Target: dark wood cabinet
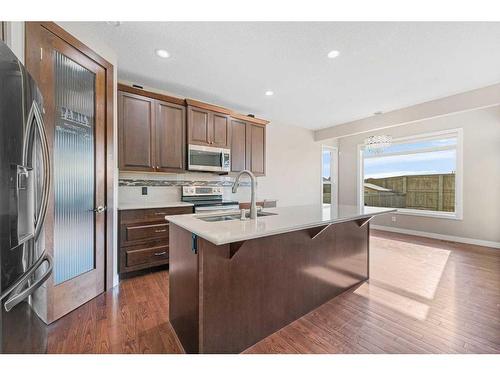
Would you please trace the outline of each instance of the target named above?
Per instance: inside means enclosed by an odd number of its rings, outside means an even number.
[[[154,156],[154,100],[150,98],[145,97],[126,92],[119,91],[118,96],[118,113],[119,135],[119,167],[121,170],[142,171],[155,171]]]
[[[188,121],[187,119],[188,127],[188,144],[211,145],[210,134],[210,111],[190,106],[188,106]]]
[[[225,148],[230,148],[230,138],[231,134],[230,129],[230,118],[228,115],[193,106],[187,106],[188,116],[187,115],[188,130],[188,143],[193,144]]]
[[[265,175],[266,147],[265,148],[266,140],[265,135],[266,129],[264,125],[251,123],[247,123],[246,132],[246,168],[252,171],[257,176],[261,176]]]
[[[246,168],[246,133],[247,123],[244,121],[232,118],[230,124],[232,133],[231,142],[231,172],[238,172]]]
[[[193,213],[193,207],[177,207],[146,209],[124,210],[119,211],[119,274],[123,275],[129,272],[166,264],[169,264],[169,223],[165,219],[166,215],[186,214]]]
[[[155,121],[156,125],[156,170],[163,172],[175,171],[184,169],[185,161],[185,107],[183,106],[161,101],[155,101],[156,113]]]
[[[230,117],[224,114],[217,113],[213,112],[212,114],[211,129],[211,137],[212,145],[215,146],[225,148],[229,148],[230,146],[231,129],[230,124]]]
[[[118,99],[119,103],[118,112],[119,144],[119,169],[131,171],[166,172],[179,172],[185,170],[185,107],[182,100],[177,98],[171,98],[172,102],[156,98],[169,99],[169,97],[147,92],[140,96],[141,90],[122,85],[119,85]],[[148,97],[149,93],[156,97]]]
[[[225,108],[191,99],[182,99],[119,84],[119,100],[118,116],[119,138],[119,169],[126,171],[169,172],[184,172],[186,167],[186,144],[192,144],[213,147],[227,148],[231,150],[231,172],[238,172],[247,168],[259,177],[265,175],[266,153],[266,126],[269,121],[239,114]]]
[[[265,125],[258,124],[234,118],[231,118],[230,124],[232,133],[231,142],[231,172],[238,172],[245,169],[252,171],[257,176],[261,176],[265,175],[265,154],[266,150],[265,143]]]

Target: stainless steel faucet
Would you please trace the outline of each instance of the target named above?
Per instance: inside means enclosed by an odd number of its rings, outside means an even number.
[[[244,174],[248,175],[250,177],[251,181],[251,198],[250,215],[250,219],[256,219],[257,217],[256,198],[256,178],[254,174],[250,171],[248,170],[244,170],[240,172],[239,172],[235,179],[235,181],[232,187],[232,193],[236,193],[238,189],[240,177]]]

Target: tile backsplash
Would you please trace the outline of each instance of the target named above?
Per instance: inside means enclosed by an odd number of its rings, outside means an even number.
[[[240,188],[236,194],[232,193],[231,189],[236,175],[227,175],[221,176],[203,173],[166,174],[148,173],[120,172],[119,177],[119,183],[118,198],[119,204],[163,202],[168,203],[177,202],[181,200],[181,187],[189,185],[208,186],[220,186],[224,187],[223,198],[229,200],[245,201],[250,201],[250,182],[248,178],[242,178],[240,184]],[[148,195],[142,195],[142,187],[147,187]]]

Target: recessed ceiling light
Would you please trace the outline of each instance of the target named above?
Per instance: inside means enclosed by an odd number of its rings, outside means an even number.
[[[162,58],[168,58],[170,57],[170,53],[167,51],[163,49],[156,49],[155,51],[156,55]]]
[[[270,90],[267,90],[265,93],[266,96],[270,96],[274,95],[274,92]]]
[[[339,56],[340,52],[336,50],[331,50],[333,51],[330,51],[327,55],[328,58],[333,59]]]

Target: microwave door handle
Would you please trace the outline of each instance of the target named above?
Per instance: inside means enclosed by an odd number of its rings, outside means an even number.
[[[40,110],[36,101],[33,101],[28,117],[26,137],[23,149],[23,164],[26,164],[29,157],[28,153],[31,151],[31,143],[34,138],[34,133],[32,138],[31,135],[33,123],[37,126],[35,130],[39,133],[42,156],[42,163],[44,169],[42,187],[42,199],[39,211],[35,218],[34,240],[36,240],[40,234],[44,220],[46,215],[50,191],[51,175],[50,157],[47,136],[44,128],[43,119]]]
[[[224,166],[224,153],[222,150],[220,153],[220,161],[221,167],[223,170]]]
[[[53,266],[53,262],[51,256],[47,254],[41,257],[41,261],[38,265],[33,272],[38,269],[41,264],[46,261],[48,264],[47,268],[40,278],[31,285],[25,289],[21,292],[18,292],[20,285],[16,288],[16,292],[11,295],[7,300],[4,305],[5,310],[8,312],[17,305],[33,293],[37,289],[48,279],[52,272]]]

